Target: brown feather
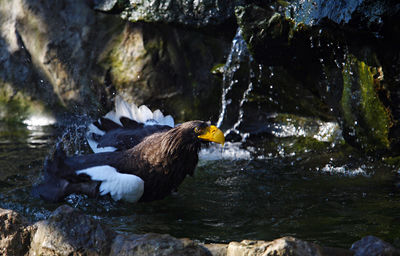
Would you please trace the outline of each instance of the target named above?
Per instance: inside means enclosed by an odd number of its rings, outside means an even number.
[[[45,171],[50,174],[53,180],[56,176],[63,181],[62,186],[63,191],[59,192],[56,196],[51,197],[51,200],[55,201],[71,193],[84,193],[93,196],[93,191],[97,189],[97,194],[99,183],[91,181],[87,175],[76,175],[76,171],[96,166],[107,165],[114,167],[121,173],[133,174],[141,178],[144,182],[144,194],[139,201],[150,201],[162,199],[177,189],[187,175],[193,175],[196,166],[198,162],[198,155],[201,145],[200,140],[195,132],[196,127],[202,128],[207,127],[207,123],[200,121],[190,121],[173,128],[154,133],[145,137],[136,145],[128,150],[122,151],[101,153],[79,156],[66,157],[62,152],[58,153],[54,160],[49,161],[48,167]],[[44,198],[43,194],[53,189],[50,185],[46,187],[38,192]],[[108,128],[113,126],[107,123]]]

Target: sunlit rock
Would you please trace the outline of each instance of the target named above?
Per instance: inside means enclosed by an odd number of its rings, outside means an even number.
[[[257,255],[271,256],[275,255],[300,256],[320,256],[324,255],[322,248],[315,244],[307,242],[291,237],[282,237],[284,238],[277,239],[271,242],[263,241],[258,241],[244,240],[241,242],[230,242],[228,248],[227,255],[231,256],[248,255],[252,255],[259,256]]]
[[[11,210],[1,209],[0,207],[0,255],[25,255],[28,251],[28,247],[30,242],[31,236],[31,232],[33,232],[34,228],[28,225],[26,220],[21,216],[17,213]]]

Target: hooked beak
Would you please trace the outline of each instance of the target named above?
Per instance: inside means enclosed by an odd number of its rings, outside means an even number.
[[[225,138],[223,132],[215,126],[214,125],[210,125],[205,129],[203,134],[202,134],[197,137],[203,140],[218,143],[224,145],[225,142]]]

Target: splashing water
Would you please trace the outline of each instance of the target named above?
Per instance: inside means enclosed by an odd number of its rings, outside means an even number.
[[[251,69],[251,67],[248,60],[252,58],[248,51],[246,43],[242,37],[240,28],[239,28],[232,42],[231,50],[224,68],[223,85],[222,99],[221,100],[222,104],[220,113],[219,118],[217,122],[217,127],[220,127],[227,118],[227,106],[234,105],[232,99],[228,99],[228,95],[234,88],[239,82],[235,77],[236,72],[244,65]],[[245,97],[251,89],[252,85],[250,83],[245,93],[244,97],[240,100],[239,104],[244,104],[242,103],[245,99]]]

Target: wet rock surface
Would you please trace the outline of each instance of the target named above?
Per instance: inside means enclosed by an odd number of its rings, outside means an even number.
[[[388,35],[397,32],[398,26],[391,21],[399,15],[399,5],[391,1],[349,1],[344,3],[329,4],[325,1],[306,2],[302,1],[295,1],[288,5],[268,6],[255,3],[245,3],[236,7],[236,16],[244,38],[256,63],[265,70],[279,70],[279,72],[268,72],[278,76],[277,84],[282,88],[290,88],[284,84],[297,84],[291,88],[302,88],[312,97],[302,97],[307,104],[300,105],[295,101],[277,101],[287,112],[296,113],[290,107],[292,102],[306,116],[317,105],[309,103],[320,101],[319,111],[313,115],[325,119],[336,118],[341,125],[346,141],[368,153],[379,154],[398,154],[398,110],[397,87],[398,81],[396,73],[398,58],[399,50],[392,47],[393,39]],[[276,91],[275,99],[285,94],[300,96],[295,89],[287,89],[284,93]],[[263,93],[255,91],[253,97],[263,105],[262,100]],[[261,81],[261,87],[265,88],[274,83],[265,83]],[[281,77],[290,77],[286,81]],[[366,11],[374,9],[376,12]],[[392,57],[388,57],[390,51]]]
[[[156,22],[171,23],[201,27],[221,24],[231,19],[233,20],[234,14],[234,7],[237,1],[227,1],[207,0],[193,1],[183,0],[161,1],[157,1],[135,0],[125,4],[125,8],[121,14],[122,17],[132,22],[142,21],[149,22]]]

